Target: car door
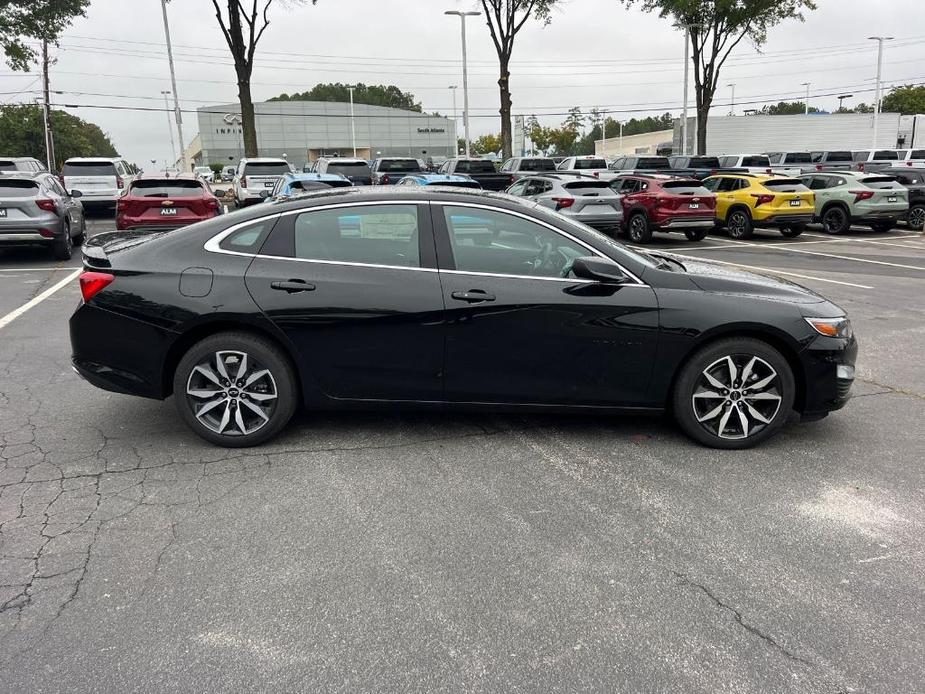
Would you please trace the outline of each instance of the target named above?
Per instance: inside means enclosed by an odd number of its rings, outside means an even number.
[[[716,198],[716,218],[725,221],[728,210],[735,201],[735,192],[739,186],[739,179],[732,177],[721,177],[717,179],[715,190]]]
[[[653,289],[632,277],[627,284],[605,284],[575,279],[568,270],[573,259],[600,253],[549,223],[538,221],[524,213],[494,209],[477,203],[432,203],[432,207],[446,314],[445,390],[448,401],[553,405],[638,405],[645,402],[658,336],[658,307]]]
[[[55,177],[49,175],[46,180],[50,190],[60,198],[62,204],[66,210],[66,214],[74,233],[78,233],[81,228],[83,211],[82,204],[68,193]]]
[[[361,203],[332,205],[282,215],[246,273],[246,286],[261,309],[292,341],[306,371],[324,395],[336,399],[397,400],[442,400],[443,333],[443,296],[436,267],[430,218],[425,204],[402,202],[398,204]]]

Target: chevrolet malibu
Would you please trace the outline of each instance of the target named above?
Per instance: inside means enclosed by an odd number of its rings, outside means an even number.
[[[818,419],[846,404],[853,379],[857,344],[844,311],[811,291],[778,279],[656,253],[639,253],[549,209],[500,193],[401,186],[330,190],[237,212],[171,232],[98,234],[86,244],[80,285],[83,301],[70,320],[73,366],[87,381],[106,390],[158,399],[173,397],[181,418],[200,436],[219,446],[253,446],[280,433],[299,406],[311,409],[412,407],[612,413],[670,413],[693,440],[718,448],[746,448],[769,438],[796,412],[805,420]]]

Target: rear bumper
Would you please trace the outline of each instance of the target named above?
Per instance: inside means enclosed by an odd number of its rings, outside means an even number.
[[[163,221],[159,219],[143,218],[121,217],[117,216],[116,223],[116,229],[120,231],[140,230],[164,231],[179,228],[203,221],[213,217],[180,218],[182,219],[164,217]]]
[[[759,226],[782,226],[808,224],[814,221],[814,210],[803,213],[790,213],[772,214],[762,218],[755,218],[754,223]]]
[[[29,224],[12,224],[8,222],[0,225],[0,245],[26,245],[51,243],[63,235],[63,225],[60,219],[56,217],[47,220],[37,219],[29,220]]]
[[[710,216],[688,217],[690,216],[671,217],[667,217],[662,220],[654,220],[654,225],[659,229],[663,230],[680,229],[703,228],[712,228],[715,223],[715,216],[711,215]]]
[[[80,201],[83,205],[104,204],[108,205],[116,203],[122,192],[121,190],[87,191],[82,190],[78,187],[75,187],[74,190],[80,190],[81,194]]]

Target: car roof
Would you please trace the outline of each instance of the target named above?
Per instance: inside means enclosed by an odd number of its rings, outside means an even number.
[[[284,179],[295,181],[315,181],[336,180],[349,180],[341,174],[337,174],[310,172],[298,172],[294,173],[290,172],[282,175]]]
[[[4,171],[0,172],[0,179],[7,180],[33,180],[40,176],[51,175],[46,171],[38,171],[34,172],[28,171],[15,171]]]
[[[100,162],[113,163],[122,160],[122,157],[72,157],[65,160],[65,164],[71,162]]]
[[[422,173],[413,173],[402,177],[417,180],[422,180],[430,182],[441,181],[475,181],[471,177],[459,174]]]
[[[364,164],[369,162],[361,158],[353,157],[322,157],[318,159],[322,159],[328,161],[347,162],[364,163]],[[412,157],[405,157],[408,158],[414,158]]]
[[[585,179],[598,181],[602,179],[589,174],[584,174],[576,172],[562,171],[550,171],[548,172],[532,172],[523,178],[536,178],[573,179]]]
[[[0,160],[7,161],[40,161],[34,157],[24,156],[6,156],[0,155]]]
[[[242,158],[240,161],[244,163],[290,163],[285,159],[281,158],[265,157],[257,157],[253,158]]]
[[[192,173],[182,173],[170,171],[160,171],[158,172],[145,172],[136,176],[136,180],[150,180],[155,179],[184,180],[201,181]]]

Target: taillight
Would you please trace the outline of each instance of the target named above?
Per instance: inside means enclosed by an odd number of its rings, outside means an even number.
[[[383,174],[380,178],[380,183],[385,184],[389,184],[390,182],[390,178],[388,174]]]
[[[858,164],[858,170],[859,172],[863,172],[864,170],[864,163],[862,162]]]
[[[508,185],[512,185],[515,181],[515,178],[513,174],[509,175],[508,176]]]
[[[247,187],[247,180],[246,176],[242,176],[240,180],[241,182],[241,187],[246,189]]]
[[[219,209],[219,202],[216,198],[212,197],[206,199],[206,207],[211,210],[217,212]]]
[[[599,178],[599,172],[595,171],[591,173],[595,178]]]
[[[817,171],[823,171],[823,165],[821,164],[817,164],[815,168],[816,168]]]
[[[123,189],[124,187],[124,181],[121,177],[117,176],[116,182],[117,184],[117,188],[119,189]]]
[[[575,203],[575,199],[570,197],[553,197],[552,199],[556,204],[556,210],[559,210],[570,207]]]
[[[54,201],[50,199],[39,199],[35,201],[37,206],[41,209],[47,211],[54,213],[57,213],[57,209]]]
[[[872,198],[875,192],[872,191],[850,191],[848,192],[855,195],[855,203]]]
[[[770,194],[754,194],[753,192],[752,197],[756,198],[756,207],[761,205],[761,204],[773,202],[775,196]]]
[[[114,276],[110,274],[90,271],[85,271],[79,277],[79,282],[80,288],[84,302],[88,302],[100,291],[114,281]]]

